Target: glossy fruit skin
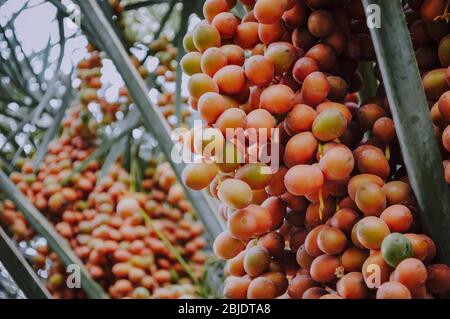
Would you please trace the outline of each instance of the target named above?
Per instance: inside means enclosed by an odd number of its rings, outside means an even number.
[[[269,185],[272,178],[272,174],[268,174],[268,166],[262,163],[250,163],[243,166],[236,170],[235,175],[236,178],[243,181],[249,185],[253,190],[262,189]]]
[[[369,289],[373,289],[377,288],[389,280],[390,275],[393,270],[384,260],[380,252],[376,252],[370,255],[363,264],[362,271],[364,278]]]
[[[252,191],[249,185],[243,181],[236,179],[231,179],[231,178],[223,181],[220,185],[218,191],[218,196],[220,200],[226,203],[231,207],[239,209],[245,207],[249,205],[252,199]]]
[[[213,77],[215,73],[223,67],[227,65],[227,58],[225,54],[220,49],[215,47],[211,47],[204,52],[201,57],[201,66],[202,72],[212,77]]]
[[[448,292],[450,289],[450,269],[447,265],[443,264],[435,264],[427,267],[427,281],[426,283],[427,291],[439,294]]]
[[[390,233],[389,229],[385,222],[378,218],[373,216],[369,216],[362,219],[357,223],[356,230],[358,240],[365,248],[370,249],[379,250],[385,237]]]
[[[369,294],[369,290],[366,286],[363,276],[361,272],[350,272],[343,276],[337,283],[336,288],[339,295],[346,299],[363,299],[367,298]]]
[[[260,87],[264,87],[268,85],[272,81],[274,74],[274,67],[271,61],[263,56],[259,55],[255,55],[250,58],[246,61],[245,68],[245,73],[248,80],[253,84]]]
[[[400,205],[392,205],[385,209],[381,215],[380,218],[386,222],[391,232],[396,232],[403,233],[407,231],[411,226],[413,222],[413,217],[411,212],[406,206]]]
[[[358,188],[355,197],[355,201],[359,209],[367,216],[380,216],[386,207],[386,197],[382,190],[380,186],[374,183],[368,183]]]
[[[373,128],[374,135],[375,135],[377,139],[384,143],[390,143],[396,138],[396,134],[394,125],[393,120],[387,117],[383,117],[381,118],[380,118],[374,123]]]
[[[328,227],[324,227],[320,232],[317,239],[317,243],[319,248],[326,254],[332,255],[336,255],[342,252],[345,248],[347,244],[347,240],[345,234],[340,230],[336,228]]]
[[[427,22],[434,22],[434,20],[437,16],[442,14],[444,12],[446,3],[445,2],[440,0],[436,1],[430,0],[424,0],[424,1],[421,7],[420,11],[422,19]]]
[[[285,244],[283,236],[277,232],[270,232],[260,237],[258,241],[258,245],[264,248],[269,252],[270,256],[280,256],[283,251],[285,247]]]
[[[309,271],[310,268],[313,260],[314,260],[314,257],[311,256],[307,253],[304,245],[301,245],[297,251],[296,256],[297,263],[304,269]]]
[[[310,15],[308,19],[308,28],[312,35],[319,38],[326,37],[332,33],[334,28],[334,21],[332,15],[328,11],[324,10],[317,10]]]
[[[328,96],[326,97],[330,100],[336,102],[342,102],[345,98],[349,92],[350,87],[348,83],[342,78],[337,76],[328,76],[327,79],[330,85],[330,91]]]
[[[385,237],[381,246],[381,253],[386,263],[392,267],[396,267],[402,260],[413,257],[413,251],[411,242],[408,238],[398,233],[392,233]]]
[[[277,288],[273,281],[267,278],[263,277],[258,277],[254,279],[253,279],[250,284],[248,288],[247,298],[250,299],[274,299],[277,294]]]
[[[267,209],[270,215],[271,219],[271,226],[270,230],[274,230],[279,228],[282,224],[286,213],[286,204],[277,197],[273,196],[266,199],[261,205],[263,207]]]
[[[214,92],[218,93],[219,89],[217,85],[212,79],[212,78],[205,74],[199,73],[195,74],[189,79],[188,84],[188,90],[190,94],[190,96],[196,100],[197,100],[205,93],[210,92]]]
[[[316,42],[316,39],[312,35],[307,28],[308,27],[298,27],[293,30],[291,38],[292,44],[297,48],[301,49],[305,51],[309,50]]]
[[[387,201],[388,206],[399,204],[406,205],[410,199],[411,194],[411,190],[409,185],[401,181],[393,181],[388,183],[382,186],[383,191],[386,195]]]
[[[331,181],[336,180],[341,180],[349,176],[353,170],[355,165],[353,155],[349,149],[345,147],[339,147],[332,149],[325,153],[319,162],[319,166],[323,173],[326,179]]]
[[[316,258],[315,258],[311,265],[310,272],[312,279],[320,283],[326,283],[330,282],[336,278],[335,272],[339,265],[339,259],[335,256],[326,255],[322,255]]]
[[[190,76],[202,72],[201,67],[201,54],[198,52],[189,52],[180,60],[182,70],[185,74],[190,75]]]
[[[372,174],[379,176],[383,179],[387,179],[390,173],[390,166],[384,154],[373,149],[368,149],[360,153],[358,160],[358,168],[361,173]]]
[[[369,255],[369,253],[367,250],[358,248],[354,246],[351,246],[344,251],[341,257],[341,261],[342,265],[347,273],[357,271],[361,271],[363,265]]]
[[[193,36],[193,42],[197,50],[201,52],[205,52],[208,48],[215,47],[220,47],[221,42],[220,35],[216,28],[210,25],[206,24],[200,24],[194,29]]]
[[[245,22],[238,25],[235,37],[234,38],[234,43],[239,46],[243,49],[251,49],[259,42],[258,29],[258,22]]]
[[[286,8],[286,0],[275,1],[273,0],[260,0],[256,2],[254,9],[254,13],[255,17],[260,23],[265,24],[272,24],[276,22],[280,19]]]
[[[379,299],[412,299],[411,294],[408,289],[407,287],[400,283],[396,282],[386,282],[379,287],[377,291],[376,298]]]
[[[340,210],[336,211],[332,217],[331,217],[329,222],[330,226],[340,229],[342,231],[347,234],[350,234],[353,227],[360,218],[359,214],[354,210],[350,208],[341,208]]]
[[[227,108],[226,101],[222,96],[217,93],[213,92],[207,92],[201,96],[198,102],[198,110],[202,119],[209,123],[214,123],[217,119]]]
[[[241,67],[234,65],[227,65],[218,70],[215,74],[213,78],[217,85],[221,93],[228,94],[236,94],[240,92],[244,88],[245,82],[245,76],[244,71]]]
[[[308,165],[298,165],[291,168],[286,174],[284,178],[284,182],[287,189],[291,194],[298,196],[302,196],[307,195],[313,193],[317,191],[322,187],[324,182],[324,178],[322,172],[316,167]]]
[[[401,283],[407,287],[413,295],[419,289],[425,284],[427,277],[427,272],[426,268],[423,263],[419,260],[414,258],[408,258],[399,263],[396,268],[394,274],[393,280]]]
[[[214,17],[218,15],[219,13],[228,11],[228,5],[226,0],[206,0],[203,6],[203,14],[210,24],[213,21]]]
[[[229,39],[233,38],[236,33],[238,25],[239,25],[239,19],[233,14],[229,12],[222,12],[217,15],[216,15],[212,21],[212,25],[217,29],[222,39]]]
[[[302,96],[306,104],[311,106],[315,106],[319,104],[325,100],[329,93],[331,88],[329,83],[325,75],[321,72],[312,72],[306,76],[303,82],[302,92]]]
[[[289,70],[295,61],[296,57],[295,49],[290,43],[284,42],[275,42],[271,43],[264,53],[264,56],[270,60],[271,60],[274,66],[276,75],[281,75]]]
[[[245,250],[242,250],[239,254],[232,258],[227,260],[226,267],[225,267],[227,272],[228,271],[230,275],[240,277],[244,276],[246,273],[243,264],[245,254]]]
[[[264,248],[260,246],[255,246],[246,250],[244,260],[244,268],[247,274],[251,277],[256,277],[260,275],[265,272],[268,268],[270,263],[270,256],[268,251]]]
[[[277,271],[269,271],[261,276],[270,280],[275,284],[276,290],[276,297],[278,297],[282,295],[286,292],[288,288],[289,282],[284,273]]]
[[[272,222],[271,215],[268,209],[254,204],[250,204],[250,205],[242,209],[237,210],[232,213],[228,220],[228,228],[231,235],[237,239],[244,240],[248,240],[256,236],[261,235],[269,231],[272,226]]]
[[[224,293],[224,298],[229,299],[245,299],[247,298],[247,294],[248,288],[251,282],[251,280],[247,278],[243,277],[239,277],[235,278],[231,278],[225,283],[224,290],[223,295]]]
[[[192,52],[197,51],[193,41],[193,32],[188,32],[183,38],[183,47],[186,51],[187,52]]]
[[[280,166],[273,176],[272,177],[271,182],[270,184],[266,186],[265,190],[268,195],[273,196],[280,196],[286,192],[286,188],[284,184],[284,177],[288,170],[289,169],[284,166]]]
[[[319,286],[318,285],[318,283],[313,280],[309,275],[297,275],[293,278],[292,278],[289,284],[288,290],[287,292],[289,296],[293,299],[302,299],[305,291],[310,288]]]
[[[226,137],[227,129],[232,129],[241,128],[246,126],[246,116],[245,112],[238,108],[233,107],[224,111],[218,118],[215,123],[215,127],[218,128]]]
[[[450,119],[450,90],[448,91],[447,91],[440,96],[438,103],[438,107],[440,112],[445,119],[448,120]]]
[[[216,256],[223,259],[229,259],[233,258],[239,254],[239,253],[245,249],[245,245],[240,241],[232,237],[228,231],[224,231],[215,238],[214,245],[214,251]]]
[[[331,216],[332,216],[335,211],[336,207],[331,197],[327,197],[323,203],[323,209],[321,210],[320,200],[315,202],[316,203],[311,203],[308,207],[306,211],[305,222],[305,226],[307,229],[311,229],[319,225],[326,223]]]
[[[317,114],[315,110],[309,106],[305,104],[296,104],[292,109],[287,115],[284,123],[286,128],[290,131],[299,133],[311,130],[314,120]]]
[[[320,297],[321,297],[328,294],[327,290],[324,289],[319,287],[311,287],[305,291],[302,297],[302,299],[320,299]]]
[[[312,257],[316,257],[322,255],[323,253],[319,247],[318,244],[318,237],[320,233],[326,226],[324,225],[319,225],[312,229],[306,236],[304,245],[305,251],[308,255]]]
[[[237,239],[242,240],[248,240],[252,238],[257,232],[258,227],[258,223],[255,215],[250,211],[245,209],[241,209],[234,212],[229,216],[228,221],[228,228],[232,236]]]
[[[303,83],[304,79],[310,74],[314,72],[320,71],[320,67],[316,60],[312,58],[308,57],[303,57],[296,61],[296,62],[293,67],[292,74],[295,80],[299,83]]]
[[[294,93],[291,88],[285,85],[281,84],[276,84],[278,85],[273,85],[265,89],[262,93],[260,99],[260,106],[268,111],[273,114],[281,114],[289,112],[293,106],[294,97]]]
[[[347,127],[347,121],[344,116],[340,111],[333,109],[329,109],[320,113],[313,122],[312,131],[316,138],[323,142],[328,142],[340,137],[345,131]]]
[[[215,164],[207,164],[203,163],[195,164],[194,163],[186,166],[182,173],[183,182],[189,187],[196,190],[200,190],[206,188],[210,184],[212,180],[215,176],[217,172],[217,168]]]
[[[357,190],[362,186],[367,183],[374,183],[380,186],[384,186],[384,181],[379,177],[375,175],[371,174],[360,174],[353,177],[352,178],[349,182],[348,187],[348,193],[350,197],[353,201],[355,201]]]
[[[234,65],[241,66],[243,65],[245,60],[244,51],[242,48],[234,44],[227,44],[220,47],[220,49],[226,56],[228,65]]]
[[[329,44],[320,43],[315,45],[307,51],[305,56],[315,59],[319,63],[320,71],[325,72],[332,71],[335,67],[337,63],[337,59],[336,54],[334,50]]]
[[[280,20],[272,24],[259,24],[258,31],[259,37],[262,43],[266,44],[267,45],[274,42],[279,41],[283,35],[286,31],[286,29],[283,21],[281,20]]]
[[[288,28],[292,29],[299,26],[303,25],[305,21],[306,13],[306,7],[303,2],[288,1],[288,5],[282,17],[283,22],[285,23]],[[289,2],[291,2],[292,6],[293,7],[289,8]]]
[[[373,103],[369,103],[361,106],[358,110],[357,115],[359,123],[364,129],[368,130],[372,129],[373,126],[376,121],[380,118],[386,116],[386,112],[385,111],[380,105]]]
[[[304,133],[299,133],[293,136],[286,145],[285,151],[284,158],[286,165],[291,166],[309,163],[313,157],[316,153],[318,148],[318,142],[316,138],[309,132],[302,132]]]
[[[412,245],[413,255],[413,257],[423,261],[427,259],[429,252],[429,243],[426,238],[423,237],[419,235],[412,233],[408,233],[404,234],[410,241]]]
[[[447,70],[444,68],[439,68],[441,69],[436,69],[429,72],[423,77],[423,83],[426,95],[429,100],[433,101],[437,101],[444,92],[450,89],[450,88],[446,81],[446,74]]]

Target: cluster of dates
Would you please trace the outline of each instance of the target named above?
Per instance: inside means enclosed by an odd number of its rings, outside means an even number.
[[[246,14],[241,19],[231,12],[236,2],[231,0],[206,0],[203,9],[205,19],[183,38],[186,54],[181,61],[182,70],[190,77],[188,84],[191,106],[198,112],[204,124],[185,133],[181,139],[188,151],[194,154],[183,172],[183,183],[195,190],[207,189],[211,195],[222,202],[220,213],[226,221],[227,229],[216,238],[214,249],[217,256],[227,261],[224,296],[228,298],[369,298],[390,299],[431,298],[450,290],[450,267],[435,262],[436,249],[432,239],[425,235],[417,217],[417,206],[409,184],[390,112],[390,107],[381,84],[375,97],[362,101],[355,95],[364,85],[357,66],[361,61],[375,62],[375,56],[361,0],[239,0],[246,8]],[[267,161],[261,161],[261,153],[269,154]]]

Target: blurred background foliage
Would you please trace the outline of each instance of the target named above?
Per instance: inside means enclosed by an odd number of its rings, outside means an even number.
[[[79,99],[80,81],[76,73],[76,65],[86,57],[88,43],[98,46],[99,40],[96,31],[80,21],[81,13],[76,3],[68,0],[0,0],[0,168],[9,175],[27,159],[34,158],[34,169],[44,157],[50,142],[59,135],[62,120],[69,106]],[[194,120],[188,117],[187,106],[185,81],[180,72],[176,75],[177,63],[183,54],[182,39],[187,30],[200,20],[202,1],[158,0],[144,1],[128,0],[98,0],[99,5],[126,49],[142,66],[139,71],[148,74],[146,81],[149,96],[153,104],[158,105],[161,94],[168,93],[175,96],[174,110],[167,115],[168,123],[173,127]],[[159,154],[158,143],[146,129],[139,124],[137,111],[134,103],[120,95],[125,83],[111,60],[102,52],[101,87],[98,94],[107,101],[129,103],[127,110],[117,112],[117,121],[105,123],[97,104],[90,105],[89,110],[101,125],[97,133],[98,145],[102,145],[90,160],[102,158],[106,165],[100,174],[105,174],[109,166],[122,154],[126,160],[125,164],[129,169],[132,150],[143,162]],[[0,298],[24,298],[23,294],[0,262]],[[206,281],[221,286],[221,263],[212,260],[208,263],[210,271],[205,273]],[[36,242],[19,242],[17,248],[29,261],[36,253],[35,248]],[[211,288],[209,284],[204,287],[205,297],[214,296],[221,288]],[[158,42],[171,43],[172,52],[157,50]],[[37,271],[41,278],[48,277],[47,269]],[[166,63],[170,66],[166,72],[161,73],[159,68]],[[46,242],[46,238],[38,237],[33,241]]]

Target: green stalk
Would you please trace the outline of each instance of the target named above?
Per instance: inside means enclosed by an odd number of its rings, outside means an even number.
[[[153,229],[159,238],[164,244],[168,250],[172,253],[177,260],[182,266],[193,282],[197,287],[199,286],[199,282],[197,278],[195,276],[187,263],[168,239],[161,230],[156,227],[153,220],[141,209],[139,209],[140,214],[144,220],[147,225]]]
[[[363,79],[363,87],[358,94],[362,103],[368,99],[374,97],[376,94],[378,84],[376,79],[374,75],[373,64],[372,62],[360,62],[358,69]]]

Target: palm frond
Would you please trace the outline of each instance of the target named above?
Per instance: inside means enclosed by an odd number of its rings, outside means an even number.
[[[33,299],[48,299],[52,298],[50,294],[44,286],[33,270],[12,241],[0,226],[0,250],[2,253],[2,262],[14,280],[28,298]]]

